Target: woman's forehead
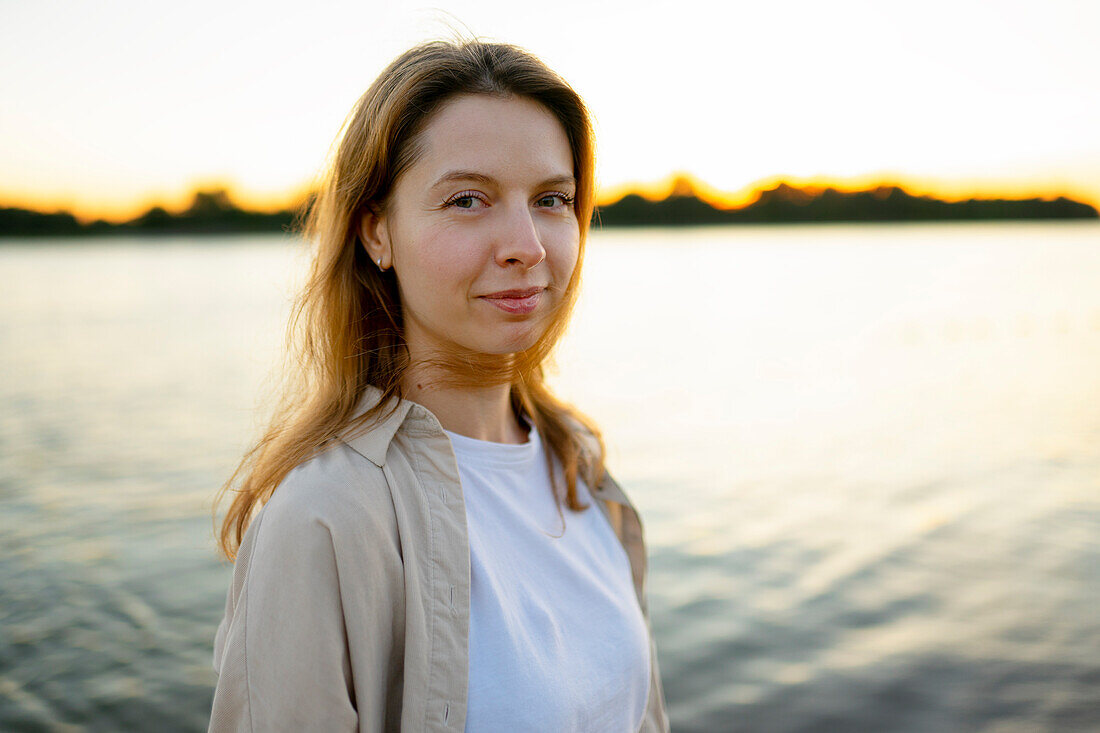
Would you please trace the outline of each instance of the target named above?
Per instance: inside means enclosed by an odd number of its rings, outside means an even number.
[[[486,95],[462,95],[446,102],[432,117],[420,136],[421,154],[415,166],[419,184],[432,186],[462,179],[491,179],[499,183],[514,178],[562,181],[573,177],[572,153],[564,127],[554,115],[539,103],[523,97],[502,97]]]

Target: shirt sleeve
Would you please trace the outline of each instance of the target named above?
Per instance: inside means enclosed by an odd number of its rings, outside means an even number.
[[[338,568],[330,529],[316,515],[293,503],[272,501],[260,511],[248,529],[237,556],[225,614],[214,640],[214,667],[219,674],[208,731],[355,731],[358,721],[341,598]]]

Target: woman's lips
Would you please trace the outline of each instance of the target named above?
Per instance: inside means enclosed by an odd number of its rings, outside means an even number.
[[[538,304],[544,288],[521,289],[502,291],[479,297],[510,314],[527,314],[535,310]]]

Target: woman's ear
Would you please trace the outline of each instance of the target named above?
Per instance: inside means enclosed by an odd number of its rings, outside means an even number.
[[[382,272],[386,270],[392,265],[392,255],[385,217],[376,207],[366,206],[360,210],[358,225],[359,240],[371,259]]]

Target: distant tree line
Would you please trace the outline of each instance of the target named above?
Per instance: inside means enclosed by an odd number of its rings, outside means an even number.
[[[673,194],[662,200],[650,201],[637,194],[629,194],[613,204],[599,208],[598,219],[603,226],[674,226],[694,224],[777,223],[804,222],[868,222],[1055,219],[1099,218],[1100,214],[1092,206],[1063,197],[1050,200],[1035,198],[1011,200],[1005,199],[971,199],[959,202],[949,202],[926,196],[915,196],[896,186],[882,186],[868,191],[842,192],[834,188],[802,189],[782,183],[769,190],[761,191],[756,200],[742,207],[730,209],[717,208],[696,196],[690,187],[678,183]]]
[[[225,189],[194,192],[189,208],[175,214],[159,206],[154,206],[136,218],[120,223],[97,220],[83,224],[68,212],[45,213],[21,208],[0,208],[0,236],[53,236],[132,233],[146,235],[171,234],[216,234],[285,231],[293,227],[298,210],[288,209],[272,212],[260,212],[243,209],[235,205]]]
[[[784,183],[760,192],[756,200],[744,206],[730,209],[717,208],[699,197],[687,182],[679,181],[669,196],[655,202],[633,193],[596,211],[595,225],[606,227],[637,226],[676,226],[712,224],[816,222],[870,222],[1057,219],[1100,218],[1095,207],[1063,197],[1052,199],[972,199],[951,203],[928,196],[915,196],[896,186],[881,186],[867,191],[843,192],[831,187],[822,189],[798,188]],[[237,207],[224,189],[196,192],[188,209],[174,214],[157,205],[132,220],[116,224],[100,220],[84,224],[67,212],[47,213],[18,208],[0,208],[0,236],[53,236],[130,233],[141,234],[217,234],[292,230],[299,214],[309,206],[308,201],[299,208],[268,212],[251,211]]]

